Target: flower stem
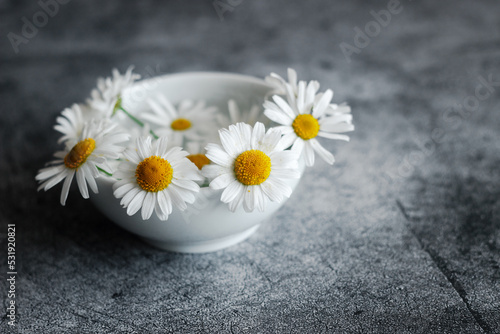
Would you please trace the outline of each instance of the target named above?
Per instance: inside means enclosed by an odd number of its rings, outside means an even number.
[[[127,111],[121,106],[118,109],[122,110],[129,118],[137,124],[142,127],[144,127],[144,123],[131,114]],[[156,139],[160,138],[152,131],[154,130],[150,130],[150,134]]]
[[[107,176],[111,176],[114,175],[110,173],[101,168],[96,166],[97,169],[101,172],[107,175]]]

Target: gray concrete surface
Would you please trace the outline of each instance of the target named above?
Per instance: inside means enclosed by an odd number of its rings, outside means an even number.
[[[189,1],[72,1],[63,5],[35,32],[27,32],[16,53],[7,35],[12,32],[22,37],[25,21],[42,20],[40,4],[34,1],[4,1],[0,1],[1,46],[0,51],[0,216],[1,222],[0,297],[0,332],[33,333],[500,333],[500,133],[500,2],[402,1],[394,8],[386,1]],[[272,71],[285,74],[287,66],[295,68],[303,79],[314,79],[335,91],[335,102],[350,102],[357,127],[349,144],[326,142],[325,146],[335,152],[337,163],[332,167],[320,162],[310,169],[292,197],[276,216],[247,241],[222,251],[201,255],[170,254],[150,247],[105,219],[91,204],[72,193],[66,207],[59,206],[59,189],[37,194],[34,176],[56,149],[57,134],[50,128],[60,110],[86,98],[97,77],[108,74],[114,66],[124,71],[131,63],[145,77],[155,74],[201,70],[235,72],[262,77]],[[7,224],[16,224],[16,326],[8,326]],[[371,12],[393,9],[393,14],[379,25]],[[357,38],[357,29],[371,29],[369,40]],[[347,43],[353,53],[346,57]]]

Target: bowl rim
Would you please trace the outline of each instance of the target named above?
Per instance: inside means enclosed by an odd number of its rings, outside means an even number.
[[[174,79],[177,77],[194,77],[198,76],[208,78],[220,79],[222,78],[227,79],[231,79],[243,82],[251,83],[260,85],[265,86],[270,89],[276,88],[267,82],[263,79],[255,76],[244,74],[229,72],[207,71],[186,71],[184,72],[169,73],[156,76],[147,77],[134,83],[129,89],[133,89],[139,86],[143,83],[151,81],[166,79]]]

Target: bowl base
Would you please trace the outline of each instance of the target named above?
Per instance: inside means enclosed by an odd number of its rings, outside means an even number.
[[[151,245],[164,250],[181,253],[205,253],[212,252],[226,248],[241,242],[251,236],[258,229],[260,225],[256,225],[242,232],[226,237],[206,241],[177,243],[173,242],[167,242],[141,237],[141,239]]]

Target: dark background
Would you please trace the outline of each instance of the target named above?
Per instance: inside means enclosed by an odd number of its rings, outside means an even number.
[[[500,3],[496,1],[401,1],[398,11],[377,30],[372,12],[388,10],[388,1],[358,1],[92,1],[74,0],[61,6],[44,24],[37,1],[1,1],[0,6],[0,144],[0,258],[0,333],[137,333],[160,332],[281,333],[500,333],[500,135]],[[322,141],[337,157],[333,167],[317,160],[284,207],[249,240],[225,250],[203,255],[180,255],[154,249],[105,219],[90,203],[72,192],[65,208],[59,205],[60,187],[37,194],[34,176],[57,148],[57,134],[52,127],[59,112],[73,103],[85,100],[98,77],[109,75],[113,66],[124,72],[131,63],[145,77],[183,71],[228,71],[262,77],[273,71],[285,76],[287,67],[294,67],[302,80],[318,79],[323,89],[333,88],[335,103],[346,101],[352,106],[356,128],[350,143]],[[17,318],[15,327],[7,326],[6,235],[8,224],[16,223],[17,272],[16,289]],[[33,23],[35,16],[43,24],[14,50],[8,33],[22,37],[25,21]],[[366,27],[374,29],[368,41],[354,38]],[[346,58],[341,48],[349,43],[357,52]]]

